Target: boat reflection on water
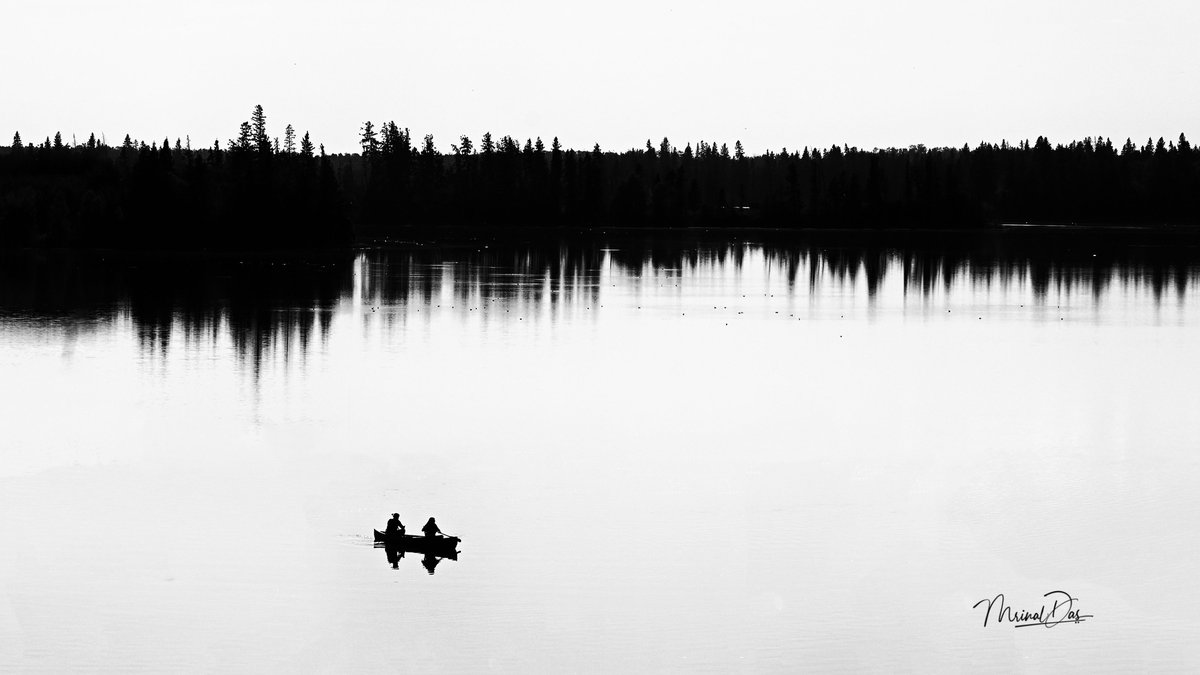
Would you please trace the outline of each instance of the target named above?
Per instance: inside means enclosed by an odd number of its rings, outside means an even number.
[[[397,535],[389,536],[376,530],[374,548],[384,548],[388,563],[395,569],[399,569],[399,560],[405,557],[405,552],[423,553],[421,562],[430,575],[434,574],[436,566],[444,559],[457,560],[458,555],[457,546],[461,540],[456,537],[423,537],[407,535]]]
[[[458,553],[455,551],[444,555],[436,555],[431,552],[426,552],[421,560],[421,562],[430,575],[434,575],[436,566],[444,559],[457,560]],[[405,557],[406,551],[401,547],[383,543],[376,543],[374,548],[383,548],[386,553],[388,563],[395,569],[399,569],[399,561]]]
[[[404,557],[404,551],[397,547],[393,547],[382,544],[376,544],[376,548],[381,546],[385,548],[388,561],[394,569],[399,569],[399,560]]]
[[[430,575],[434,574],[436,565],[443,559],[427,553],[422,560],[422,564]]]

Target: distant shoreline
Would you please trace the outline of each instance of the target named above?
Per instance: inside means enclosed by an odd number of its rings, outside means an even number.
[[[90,138],[83,144],[67,144],[59,134],[34,146],[14,137],[12,146],[0,149],[0,248],[120,248],[154,250],[252,250],[338,249],[437,230],[437,236],[528,236],[529,232],[618,230],[663,231],[998,231],[1018,229],[1136,229],[1181,232],[1200,231],[1200,154],[1185,137],[1116,146],[1107,138],[1090,138],[1052,146],[1047,139],[951,148],[861,149],[844,145],[747,156],[740,145],[701,141],[681,149],[666,140],[622,152],[563,149],[558,142],[486,135],[477,144],[463,135],[449,152],[439,151],[429,134],[421,141],[393,123],[362,126],[362,154],[328,155],[289,127],[282,143],[269,137],[261,105],[234,140],[198,149],[167,138],[149,144],[126,137],[118,148]]]

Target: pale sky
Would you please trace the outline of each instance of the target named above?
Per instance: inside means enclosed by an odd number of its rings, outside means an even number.
[[[289,122],[334,152],[354,150],[362,121],[394,120],[418,137],[433,132],[439,149],[447,150],[460,134],[553,138],[575,148],[628,149],[668,136],[679,148],[689,141],[743,142],[749,152],[847,143],[861,147],[951,145],[1049,136],[1055,143],[1100,134],[1117,141],[1200,134],[1200,3],[1170,0],[1136,2],[1025,0],[1001,3],[961,0],[668,2],[613,0],[592,3],[371,0],[224,0],[194,1],[0,0],[0,144],[8,145],[14,130],[35,143],[59,130],[84,140],[92,130],[115,145],[126,132],[148,141],[190,136],[194,145],[226,144],[257,102],[264,106],[273,136]]]

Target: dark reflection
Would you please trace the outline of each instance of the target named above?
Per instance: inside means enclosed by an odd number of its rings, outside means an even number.
[[[399,561],[408,552],[423,554],[422,564],[431,576],[437,566],[443,559],[458,560],[458,546],[462,539],[450,536],[422,536],[393,533],[387,534],[374,530],[374,546],[385,550],[388,562],[395,569],[399,569]]]
[[[145,355],[165,359],[179,341],[185,349],[230,348],[240,363],[257,377],[266,360],[299,361],[328,334],[336,312],[359,317],[365,325],[381,324],[386,330],[446,310],[461,318],[480,316],[484,322],[559,320],[568,312],[591,311],[601,300],[602,283],[668,293],[700,280],[720,293],[733,293],[751,259],[793,294],[814,294],[825,284],[863,289],[873,299],[887,280],[899,277],[905,296],[927,297],[964,281],[979,289],[1027,287],[1037,299],[1052,293],[1099,297],[1112,285],[1149,290],[1156,301],[1172,293],[1182,300],[1195,278],[1200,260],[1200,234],[1185,230],[1003,228],[980,232],[908,232],[644,231],[540,232],[439,241],[383,242],[379,247],[355,252],[286,256],[220,256],[12,253],[0,256],[0,317],[41,328],[58,326],[77,331],[127,322]]]
[[[399,560],[404,557],[404,552],[400,547],[394,546],[388,546],[385,544],[384,546],[388,562],[395,569],[399,569]]]
[[[144,353],[165,357],[174,338],[188,345],[210,346],[227,339],[237,357],[257,374],[266,355],[278,350],[286,360],[293,352],[305,352],[314,338],[327,333],[335,305],[351,293],[353,284],[351,253],[298,258],[234,256],[74,255],[6,255],[0,262],[0,316],[42,322],[96,325],[129,322]]]

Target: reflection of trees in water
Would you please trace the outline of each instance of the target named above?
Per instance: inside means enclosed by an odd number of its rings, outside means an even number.
[[[1182,300],[1197,274],[1200,252],[1191,235],[1115,230],[1099,232],[996,231],[984,233],[811,233],[741,232],[742,241],[730,243],[728,233],[600,234],[531,237],[529,241],[480,239],[448,245],[410,245],[309,258],[25,255],[7,256],[0,263],[0,313],[24,317],[39,325],[69,325],[75,330],[129,321],[145,354],[163,358],[179,339],[189,348],[214,346],[228,338],[238,359],[258,374],[266,359],[302,356],[328,333],[336,309],[359,300],[364,321],[403,322],[440,305],[482,315],[484,321],[514,320],[517,315],[549,314],[598,305],[603,282],[664,286],[714,279],[719,289],[738,285],[743,276],[761,273],[782,281],[786,293],[815,293],[826,283],[876,294],[887,279],[899,276],[905,295],[932,296],[965,281],[977,289],[1027,287],[1034,296],[1088,294],[1098,299],[1111,286],[1150,291],[1156,301],[1172,291]]]
[[[258,372],[265,356],[278,348],[286,359],[294,351],[304,353],[315,336],[323,336],[329,328],[334,306],[351,292],[353,279],[347,255],[305,261],[261,258],[219,258],[131,256],[64,256],[13,259],[14,264],[0,266],[0,311],[26,315],[43,321],[100,324],[130,322],[144,353],[165,358],[174,336],[190,346],[213,345],[227,335],[238,358]]]
[[[124,279],[124,308],[137,331],[142,350],[166,355],[170,337],[178,328],[186,345],[213,345],[227,335],[237,356],[257,377],[266,356],[278,351],[286,361],[294,353],[305,354],[314,338],[327,334],[335,305],[352,289],[352,276],[345,258],[321,261],[275,260],[260,259],[208,261],[195,265],[138,264]]]
[[[433,306],[444,304],[474,308],[491,300],[503,301],[507,305],[548,305],[553,309],[556,305],[596,301],[603,253],[598,247],[573,247],[552,242],[512,246],[483,243],[473,247],[421,247],[410,249],[369,251],[360,257],[360,285],[363,301],[373,306],[402,305]]]

